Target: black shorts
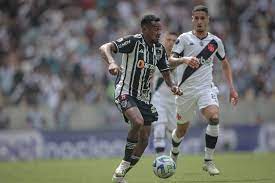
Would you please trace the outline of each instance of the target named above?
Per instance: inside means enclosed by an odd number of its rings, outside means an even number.
[[[144,125],[146,126],[150,126],[152,122],[157,121],[158,119],[158,114],[156,109],[152,104],[148,104],[144,102],[139,100],[134,97],[127,95],[120,95],[116,100],[115,102],[117,106],[122,113],[128,109],[132,107],[137,107],[141,113],[144,120]],[[125,121],[126,122],[128,123],[129,121],[124,114],[123,114]]]

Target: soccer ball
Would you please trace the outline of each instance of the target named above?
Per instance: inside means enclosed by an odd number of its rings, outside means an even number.
[[[175,173],[176,169],[176,165],[175,163],[170,156],[164,155],[163,155],[156,158],[153,163],[153,171],[156,176],[160,178],[165,179],[170,177]]]

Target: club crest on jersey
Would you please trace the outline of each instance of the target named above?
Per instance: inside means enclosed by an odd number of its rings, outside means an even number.
[[[207,48],[210,52],[214,52],[215,50],[215,46],[212,44],[208,44]]]
[[[182,117],[178,112],[176,116],[177,120],[181,120],[182,118]]]
[[[162,53],[163,49],[161,48],[156,48],[156,59],[159,60],[161,59],[162,55]]]

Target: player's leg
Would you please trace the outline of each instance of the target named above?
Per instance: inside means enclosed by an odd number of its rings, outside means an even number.
[[[127,141],[125,146],[124,157],[118,167],[117,167],[113,176],[113,182],[116,182],[121,183],[126,182],[123,177],[124,177],[128,170],[132,161],[132,154],[136,145],[138,141],[138,139],[139,133],[144,124],[144,121],[139,109],[136,105],[135,101],[130,97],[126,96],[122,98],[124,99],[118,102],[123,113],[126,118],[126,120],[130,122],[131,126],[128,132]]]
[[[155,150],[157,156],[163,155],[163,152],[164,154],[166,144],[165,143],[165,135],[166,127],[165,122],[158,121],[154,123],[153,126],[154,131],[153,135],[154,135],[153,143]]]
[[[203,95],[199,100],[199,104],[201,112],[206,119],[208,123],[206,130],[205,139],[205,152],[203,169],[206,171],[211,175],[217,175],[221,172],[217,169],[213,161],[213,156],[217,142],[219,134],[219,106],[216,93],[217,92],[209,91],[205,91]]]
[[[164,153],[166,144],[165,141],[165,132],[167,120],[167,105],[165,100],[159,100],[161,96],[158,92],[153,96],[152,101],[152,102],[156,108],[156,109],[158,113],[158,120],[153,123],[153,145],[155,150],[156,156],[162,155]]]
[[[151,130],[151,126],[147,125],[145,126],[143,126],[141,130],[140,130],[138,142],[134,150],[131,159],[132,157],[132,160],[130,164],[130,168],[127,171],[127,172],[137,164],[143,154],[145,150],[148,145],[149,138]]]
[[[186,133],[189,126],[189,121],[187,121],[183,124],[177,124],[176,130],[175,128],[172,133],[172,134],[171,138],[172,136],[172,146],[170,151],[170,155],[174,161],[175,162],[176,162],[180,151],[179,150],[180,145]]]
[[[196,107],[196,97],[193,95],[188,95],[181,97],[177,98],[176,107],[176,115],[177,127],[173,130],[172,135],[172,146],[170,151],[170,155],[175,162],[177,161],[177,158],[179,154],[179,148],[182,141],[188,129],[190,121],[192,120],[194,116],[194,112]]]

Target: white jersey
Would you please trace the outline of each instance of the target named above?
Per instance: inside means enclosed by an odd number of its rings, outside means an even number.
[[[167,103],[174,104],[175,102],[175,94],[174,96],[171,90],[167,85],[164,80],[162,74],[157,69],[154,74],[153,81],[154,85],[153,92],[153,101],[159,100],[161,97],[161,100],[166,101],[163,103]],[[175,78],[175,72],[173,71],[171,71],[171,74],[172,78]]]
[[[213,60],[215,56],[220,60],[223,60],[225,57],[225,52],[223,44],[221,40],[216,36],[210,33],[209,32],[205,38],[201,39],[196,36],[191,31],[181,34],[176,41],[173,47],[172,52],[184,57],[193,56],[198,58],[200,62],[200,67],[193,69],[185,64],[179,65],[177,68],[177,78],[178,84],[184,91],[188,89],[193,90],[199,89],[212,84],[213,80],[212,72]]]

